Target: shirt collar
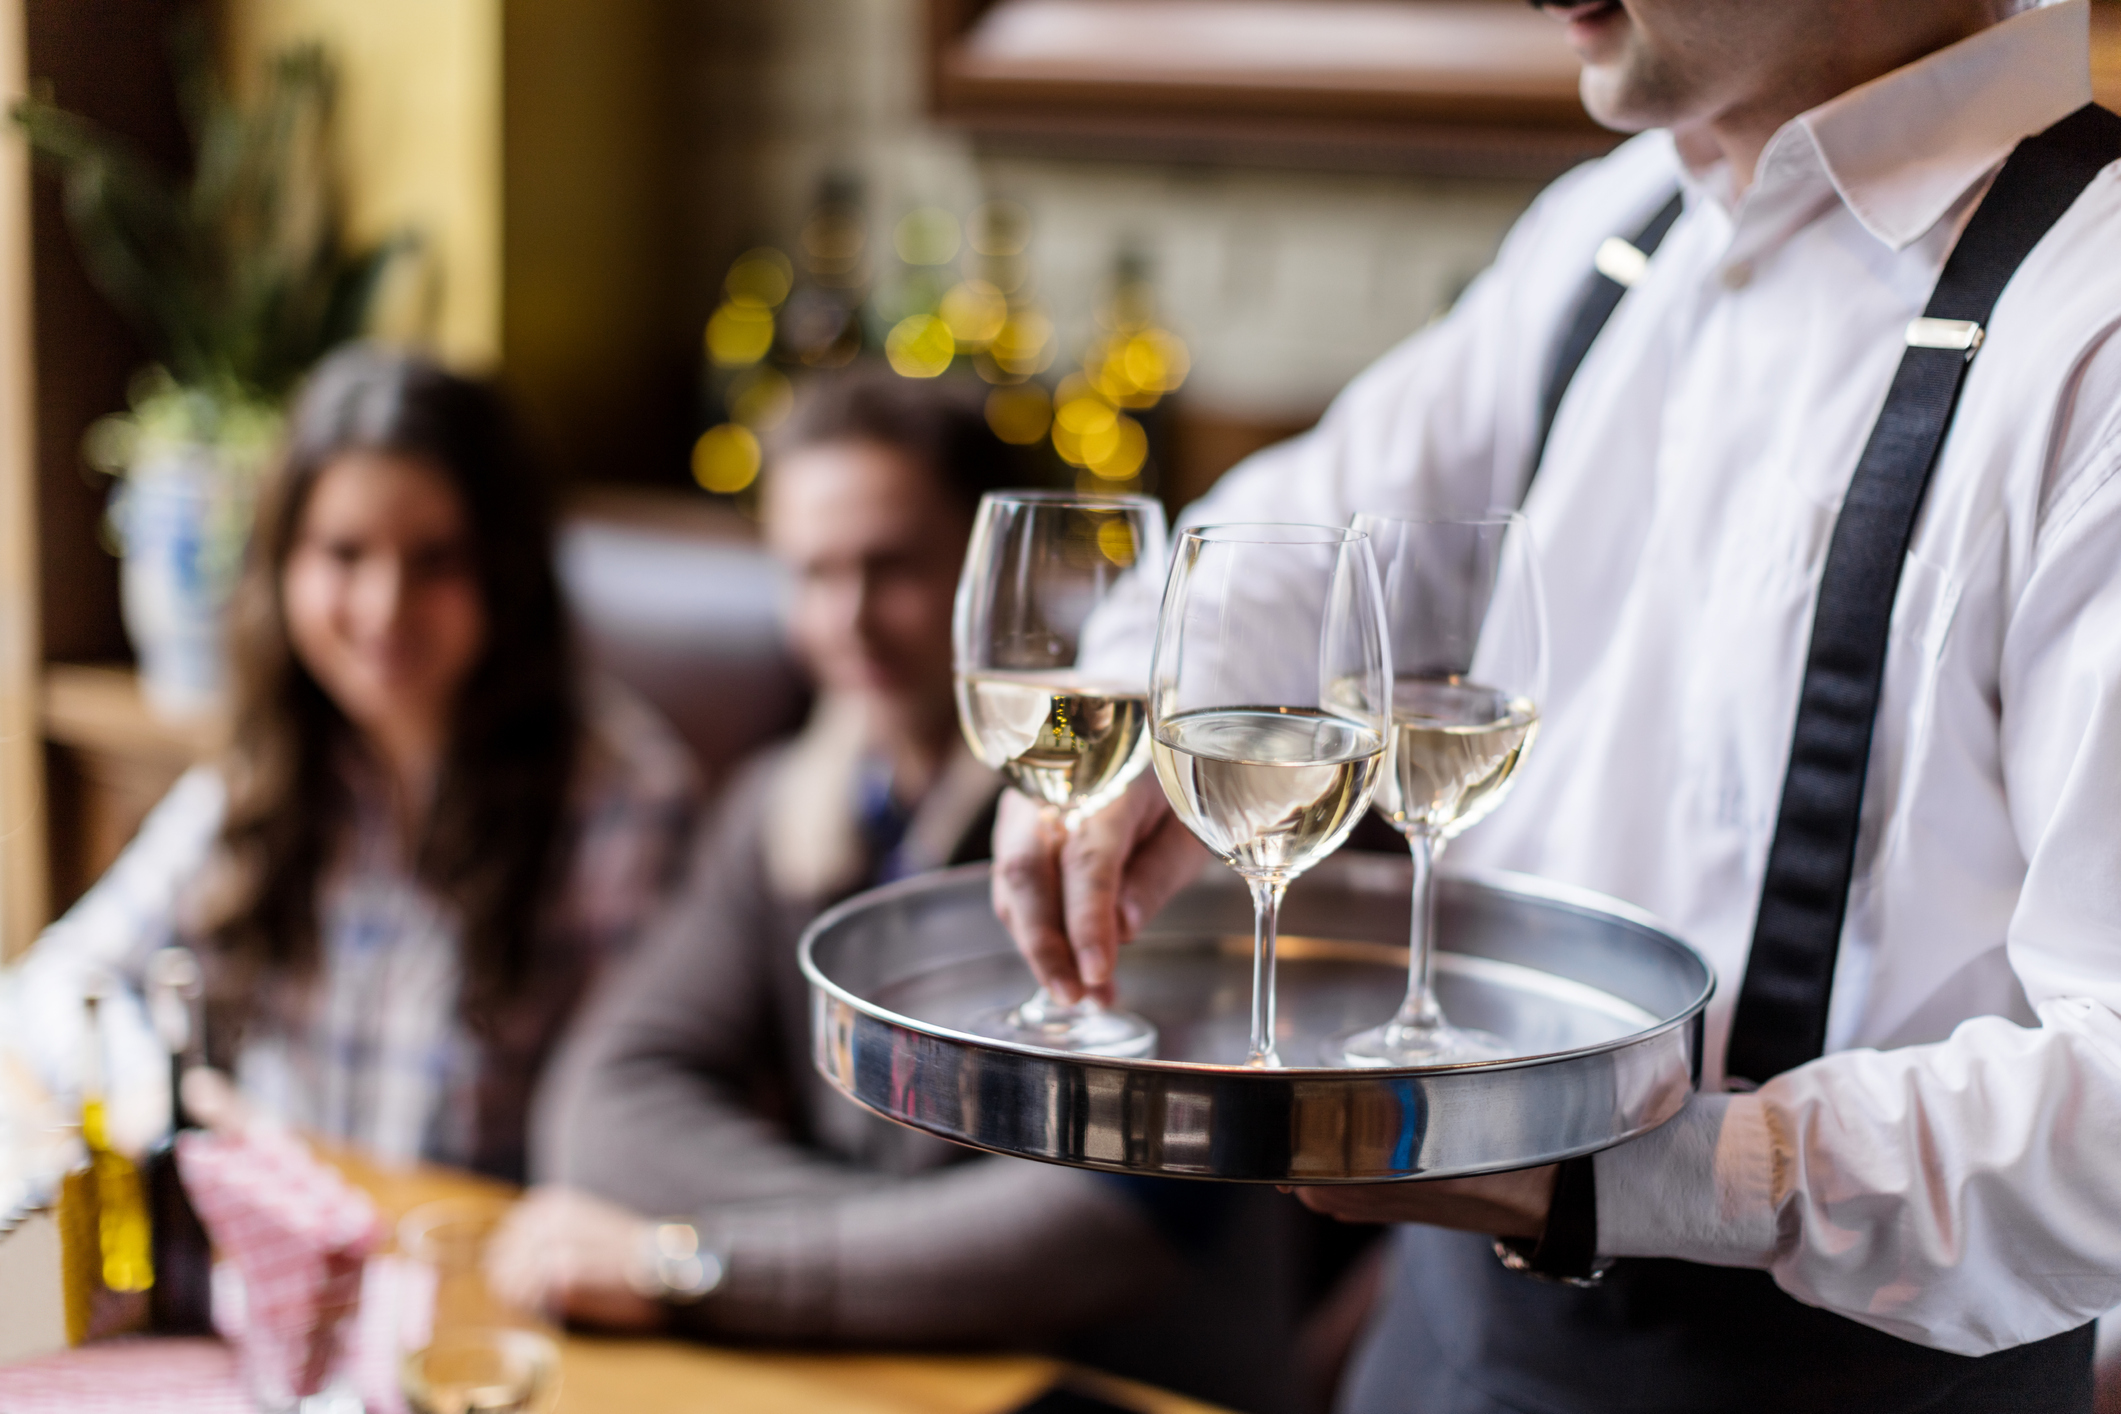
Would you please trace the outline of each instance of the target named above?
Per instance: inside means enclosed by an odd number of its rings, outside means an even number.
[[[1691,206],[1719,207],[1752,233],[1751,243],[1766,243],[1816,215],[1821,201],[1841,200],[1872,235],[1897,252],[1919,240],[2021,141],[2092,101],[2088,0],[2051,0],[1823,103],[1782,126],[1763,151],[1753,186],[1740,198],[1732,193],[1728,164],[1680,149],[1674,153]]]
[[[1863,226],[1885,245],[1900,251],[1923,236],[1981,179],[2003,161],[2017,143],[2091,102],[2088,0],[2065,1],[2031,9],[1837,97],[1791,121],[1770,145],[1770,153],[1786,141],[1809,141],[1834,189]]]

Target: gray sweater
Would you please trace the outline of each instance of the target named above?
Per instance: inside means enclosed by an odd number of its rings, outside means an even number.
[[[729,1272],[721,1289],[678,1317],[701,1334],[860,1345],[1048,1344],[1070,1329],[1124,1312],[1167,1283],[1178,1261],[1132,1200],[1092,1173],[984,1155],[874,1117],[832,1091],[811,1066],[807,993],[795,959],[799,932],[820,911],[865,882],[875,868],[853,819],[858,722],[829,702],[797,742],[756,759],[730,786],[713,824],[698,837],[684,887],[632,962],[592,1002],[540,1105],[533,1160],[539,1180],[571,1183],[650,1215],[690,1215],[723,1247]],[[966,754],[953,764],[916,813],[900,852],[917,867],[983,857],[997,782]]]

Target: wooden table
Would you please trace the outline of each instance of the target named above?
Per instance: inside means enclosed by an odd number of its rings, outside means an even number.
[[[562,1384],[556,1414],[1004,1414],[1031,1399],[1064,1376],[1083,1390],[1144,1414],[1219,1414],[1213,1406],[1041,1357],[1017,1355],[938,1356],[779,1352],[715,1347],[688,1342],[556,1332],[562,1355]],[[391,1224],[414,1206],[438,1199],[487,1199],[500,1207],[515,1197],[509,1186],[457,1172],[428,1168],[389,1170],[343,1152],[328,1155],[346,1176],[369,1193]]]

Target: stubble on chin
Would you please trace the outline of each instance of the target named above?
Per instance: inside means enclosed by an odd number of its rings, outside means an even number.
[[[1603,126],[1627,134],[1675,124],[1686,110],[1690,86],[1673,63],[1646,44],[1639,33],[1630,33],[1621,40],[1616,53],[1597,62],[1586,63],[1580,82],[1580,96],[1589,115]]]

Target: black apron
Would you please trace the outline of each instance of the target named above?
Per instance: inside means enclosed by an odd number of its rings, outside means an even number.
[[[1383,1298],[1341,1394],[1346,1414],[1745,1414],[1994,1414],[2090,1414],[2093,1326],[1983,1357],[1962,1357],[1904,1341],[1788,1297],[1766,1273],[1660,1260],[1619,1260],[1595,1288],[1564,1286],[1502,1268],[1485,1236],[1406,1226],[1395,1232]],[[1842,503],[1822,575],[1786,780],[1726,1063],[1729,1074],[1758,1083],[1822,1054],[1829,993],[1846,905],[1892,605],[1911,534],[1965,374],[1997,297],[2026,255],[2102,168],[2121,156],[2121,118],[2091,105],[2016,148],[1950,255],[1923,317],[1908,328],[1908,347]],[[1571,377],[1625,290],[1619,276],[1640,268],[1680,212],[1676,196],[1638,234],[1586,291],[1559,346],[1540,411],[1540,452]]]

